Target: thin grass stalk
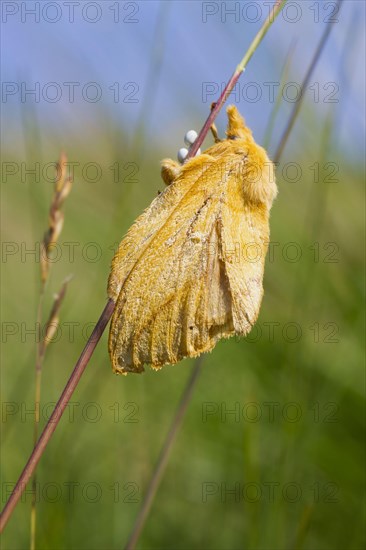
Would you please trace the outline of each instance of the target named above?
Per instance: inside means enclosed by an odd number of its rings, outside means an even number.
[[[264,134],[263,145],[264,149],[268,150],[270,144],[272,140],[272,136],[275,123],[278,114],[281,106],[282,100],[282,96],[285,83],[287,80],[292,62],[292,58],[294,54],[296,45],[295,45],[294,41],[290,46],[281,74],[279,90],[273,107],[271,111],[266,130]]]
[[[311,224],[305,222],[305,228],[310,228],[313,236],[313,240],[319,240],[321,233],[321,223],[324,222],[324,216],[326,203],[324,193],[327,191],[324,189],[320,196],[316,195],[316,201],[309,201],[308,208],[308,218],[312,212],[312,219]],[[310,295],[312,278],[309,273],[300,270],[291,301],[292,307],[292,313],[289,318],[294,318],[300,294],[299,289],[302,288],[301,297],[301,303],[306,304]],[[329,37],[330,32],[334,23],[330,21],[326,26],[302,84],[302,89],[306,89],[314,72]],[[306,533],[314,510],[314,506],[304,506],[299,526],[291,547],[296,548],[302,548]],[[288,122],[276,152],[275,157],[275,162],[280,162],[287,141],[295,122],[301,106],[302,99],[295,105]],[[321,145],[319,165],[323,166],[326,159],[326,151],[329,143],[328,138],[332,133],[328,126],[333,122],[331,116],[325,121],[325,133]],[[291,363],[289,356],[292,351],[288,348],[286,355],[287,364]],[[339,12],[343,0],[339,0],[337,6]],[[301,349],[296,351],[296,358],[299,362],[299,356]],[[315,212],[315,225],[314,222],[314,205],[316,205]],[[305,282],[307,284],[301,284],[301,279]]]
[[[307,89],[309,83],[316,66],[326,44],[335,21],[331,18],[326,26],[325,30],[323,33],[319,44],[310,64],[302,85],[303,90]],[[292,112],[274,156],[274,164],[278,163],[288,139],[290,133],[296,120],[304,98],[304,94],[303,93],[295,104]],[[343,0],[338,0],[337,5],[337,12],[339,13]]]
[[[65,410],[74,391],[97,345],[112,314],[115,305],[113,301],[109,299],[98,321],[95,326],[91,335],[55,407],[44,429],[13,490],[5,506],[0,518],[0,532],[2,532],[33,473],[51,437],[55,430],[62,415]]]
[[[183,422],[184,417],[188,407],[201,370],[203,359],[203,355],[196,359],[188,381],[185,387],[175,414],[172,423],[161,450],[152,476],[149,483],[144,499],[128,541],[124,550],[131,550],[135,547],[147,518],[152,504],[158,488],[165,471],[174,442]]]
[[[42,371],[42,363],[40,350],[41,344],[41,329],[43,304],[45,291],[45,283],[41,280],[41,285],[37,311],[37,326],[39,331],[37,344],[35,372],[35,413],[33,433],[33,446],[35,446],[38,440],[38,430],[40,418],[41,383]],[[37,473],[35,470],[32,481],[32,495],[30,521],[30,550],[35,550],[36,530],[36,501]]]
[[[49,218],[48,227],[42,242],[40,278],[40,291],[37,310],[37,321],[38,334],[36,350],[35,375],[35,412],[33,434],[33,446],[36,446],[38,439],[40,416],[42,369],[46,348],[49,342],[49,329],[58,323],[58,313],[66,291],[67,286],[67,282],[64,283],[60,293],[55,300],[47,323],[46,330],[43,337],[41,328],[43,323],[43,306],[46,288],[49,277],[51,267],[48,254],[51,246],[56,243],[60,234],[63,224],[64,217],[61,208],[64,201],[70,192],[72,185],[71,179],[67,177],[65,169],[67,159],[65,155],[61,154],[59,162],[57,166],[57,179],[55,183],[54,195],[52,199],[49,211]],[[30,550],[35,550],[37,516],[36,512],[37,494],[36,496],[37,484],[37,473],[35,469],[32,480],[32,494],[30,520]]]
[[[153,36],[153,48],[151,52],[151,59],[149,65],[149,69],[144,88],[145,92],[142,98],[141,105],[134,137],[132,150],[138,152],[138,160],[143,157],[145,146],[145,128],[149,115],[151,117],[159,82],[163,64],[164,52],[164,44],[168,28],[167,24],[169,12],[171,8],[171,3],[161,0],[158,13]]]

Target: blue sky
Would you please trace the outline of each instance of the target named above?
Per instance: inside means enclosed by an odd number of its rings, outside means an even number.
[[[174,155],[186,130],[202,123],[207,115],[210,102],[217,98],[220,85],[226,81],[241,58],[268,12],[271,2],[132,1],[124,2],[106,0],[95,2],[80,1],[76,2],[2,2],[2,108],[7,130],[3,134],[3,142],[16,142],[21,136],[25,110],[29,107],[35,110],[42,130],[76,137],[87,128],[96,138],[98,126],[105,117],[110,117],[133,135],[141,117],[145,120],[147,140],[159,140],[167,146],[167,155]],[[338,140],[354,155],[362,155],[364,128],[364,33],[363,26],[365,7],[363,0],[345,0],[339,14],[334,12],[335,2],[298,1],[289,2],[285,12],[280,15],[251,61],[246,72],[242,77],[234,100],[260,140],[263,136],[272,106],[271,89],[277,89],[286,56],[292,52],[288,97],[283,106],[283,124],[292,105],[291,100],[302,80],[328,18],[338,19],[309,88],[304,92],[321,117],[330,109],[334,109],[340,122]],[[220,117],[218,127],[223,130],[224,118]],[[31,89],[36,89],[36,95],[24,93]]]

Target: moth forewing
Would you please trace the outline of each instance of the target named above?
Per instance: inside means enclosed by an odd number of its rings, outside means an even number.
[[[168,186],[133,224],[115,255],[109,280],[108,295],[117,302],[110,327],[109,348],[113,369],[116,373],[142,372],[144,363],[158,369],[165,364],[173,364],[186,357],[193,357],[212,349],[220,338],[248,332],[257,318],[263,293],[262,281],[269,234],[269,210],[276,192],[276,184],[265,175],[265,164],[271,164],[264,150],[255,143],[250,132],[234,106],[227,109],[229,121],[226,139],[209,148],[205,153],[188,161],[182,166],[168,159],[162,163],[162,176]],[[255,249],[256,255],[248,254],[250,246]],[[257,172],[257,181],[252,175]]]

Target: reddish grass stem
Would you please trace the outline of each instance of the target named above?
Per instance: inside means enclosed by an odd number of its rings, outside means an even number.
[[[204,140],[213,123],[226,100],[230,94],[243,71],[236,70],[231,77],[224,89],[218,100],[214,105],[198,136],[193,144],[189,150],[186,160],[196,155],[197,152]]]
[[[245,69],[249,61],[271,26],[286,2],[286,0],[276,0],[268,16],[252,42],[243,58],[237,66],[234,72],[225,87],[217,102],[214,105],[204,125],[195,141],[189,150],[186,160],[194,156],[195,156],[223,105],[230,94],[242,73]]]
[[[107,303],[81,355],[45,427],[24,468],[22,473],[17,482],[5,506],[0,518],[0,532],[2,532],[36,467],[52,435],[55,430],[62,415],[97,345],[111,316],[115,305],[111,298]]]

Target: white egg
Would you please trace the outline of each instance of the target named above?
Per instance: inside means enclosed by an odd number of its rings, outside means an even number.
[[[197,132],[194,130],[190,130],[185,134],[184,139],[184,141],[187,146],[189,146],[193,144],[198,136]]]
[[[180,148],[177,155],[178,161],[181,163],[183,163],[186,158],[188,154],[188,149],[186,148]]]

